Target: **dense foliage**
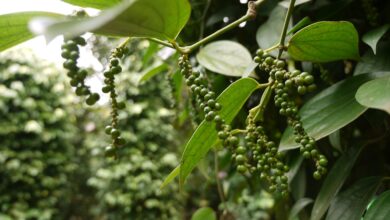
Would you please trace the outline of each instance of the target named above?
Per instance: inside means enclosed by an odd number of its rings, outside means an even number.
[[[65,82],[63,77],[56,68],[48,64],[42,63],[37,60],[27,60],[17,54],[22,51],[14,51],[17,53],[7,53],[2,56],[0,67],[1,71],[0,80],[0,116],[1,120],[0,145],[0,177],[1,181],[0,210],[0,219],[48,219],[57,218],[63,214],[59,210],[64,209],[71,198],[69,182],[73,172],[77,169],[75,147],[76,136],[75,117],[69,106],[74,101]],[[25,55],[30,53],[27,51],[23,51]]]

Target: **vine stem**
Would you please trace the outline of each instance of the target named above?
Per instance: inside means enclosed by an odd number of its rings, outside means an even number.
[[[257,13],[256,12],[257,7],[259,7],[264,0],[259,0],[255,1],[252,1],[248,2],[248,10],[246,14],[237,20],[222,28],[213,33],[192,45],[185,47],[182,48],[182,51],[187,54],[192,52],[196,49],[202,45],[207,43],[213,40],[223,34],[233,29],[238,26],[242,23],[255,18]]]
[[[292,13],[293,12],[296,0],[291,0],[290,3],[287,13],[284,23],[282,32],[281,37],[279,43],[279,48],[280,46],[278,57],[279,60],[285,47],[285,40],[289,23],[290,19],[291,19]]]

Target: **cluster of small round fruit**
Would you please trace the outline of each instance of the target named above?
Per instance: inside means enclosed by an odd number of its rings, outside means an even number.
[[[105,131],[106,134],[111,136],[113,142],[105,148],[106,156],[111,157],[117,157],[117,148],[124,145],[126,143],[125,139],[121,137],[121,133],[118,127],[118,110],[125,108],[125,102],[117,102],[117,94],[115,88],[115,76],[123,71],[120,65],[120,58],[122,58],[126,51],[126,47],[117,47],[112,53],[109,63],[109,68],[103,74],[105,78],[104,81],[105,85],[102,89],[102,93],[110,93],[111,111],[111,125],[106,126]]]
[[[85,85],[85,80],[88,74],[87,70],[82,68],[78,67],[77,62],[79,55],[79,46],[85,46],[86,42],[84,38],[80,36],[70,39],[66,39],[62,47],[62,51],[61,56],[66,59],[62,66],[69,71],[67,74],[70,79],[70,85],[76,88],[75,93],[79,96],[87,96],[86,104],[91,105],[95,104],[100,98],[99,94],[95,93],[92,93],[87,85]]]
[[[298,108],[292,97],[295,92],[301,95],[305,94],[306,92],[310,92],[316,89],[313,76],[306,72],[302,72],[298,70],[290,71],[285,70],[286,65],[284,61],[273,58],[265,53],[263,50],[259,49],[255,58],[255,62],[259,63],[259,67],[268,72],[270,76],[270,81],[275,92],[274,100],[275,104],[279,109],[279,114],[287,117],[288,124],[293,128],[295,137],[295,142],[300,145],[300,150],[305,158],[312,158],[315,162],[316,170],[313,174],[315,179],[320,179],[327,171],[326,167],[328,162],[324,155],[321,154],[316,148],[316,143],[314,139],[307,134],[304,128],[300,117],[298,114]]]

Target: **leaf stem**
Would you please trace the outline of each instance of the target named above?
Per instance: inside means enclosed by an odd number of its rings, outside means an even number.
[[[272,46],[271,47],[264,50],[264,52],[268,52],[267,53],[271,51],[280,47],[280,46],[279,42],[278,44],[276,44]]]
[[[280,46],[278,57],[278,59],[280,58],[285,47],[285,40],[289,23],[295,5],[295,1],[297,0],[291,0],[290,3],[287,13],[284,23],[282,32],[279,44]]]
[[[272,93],[272,84],[271,81],[263,93],[259,105],[250,110],[250,113],[249,113],[253,118],[255,122],[258,121],[262,121],[264,118],[264,113],[271,97]]]
[[[144,38],[150,41],[152,41],[167,47],[169,47],[173,49],[175,49],[173,45],[171,43],[164,41],[154,38]]]
[[[126,47],[126,46],[130,41],[130,40],[133,38],[129,37],[121,43],[118,47],[118,48],[122,48]]]

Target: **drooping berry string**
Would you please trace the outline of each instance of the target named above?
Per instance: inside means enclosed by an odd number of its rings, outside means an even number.
[[[100,98],[99,94],[91,92],[89,88],[85,83],[85,80],[88,74],[87,70],[78,67],[77,63],[79,56],[79,46],[85,46],[86,42],[83,37],[79,36],[71,39],[65,39],[62,47],[62,51],[61,56],[66,59],[62,66],[69,71],[67,74],[70,79],[70,85],[76,88],[75,91],[76,95],[81,96],[87,96],[86,100],[86,104],[90,105],[94,105]]]
[[[305,158],[312,158],[315,162],[316,170],[313,174],[314,179],[320,179],[327,171],[326,167],[328,162],[325,156],[320,153],[316,148],[316,143],[314,139],[308,135],[304,128],[298,112],[298,107],[291,97],[293,92],[303,95],[316,89],[313,76],[306,72],[302,72],[298,70],[291,72],[285,70],[285,62],[281,60],[275,60],[271,57],[265,54],[263,50],[257,50],[257,55],[255,59],[255,62],[259,63],[259,67],[268,72],[269,72],[275,94],[274,98],[275,104],[279,109],[279,114],[285,116],[289,125],[293,128],[295,137],[295,142],[300,145],[300,150]]]
[[[122,72],[122,68],[119,64],[119,60],[124,54],[126,49],[123,47],[118,47],[113,51],[109,62],[109,66],[108,70],[104,72],[105,81],[104,79],[105,86],[101,89],[105,93],[109,93],[110,95],[111,111],[110,116],[111,114],[111,124],[105,127],[105,133],[111,136],[112,143],[105,148],[105,152],[106,156],[111,157],[117,158],[117,151],[118,147],[122,146],[127,142],[121,137],[121,133],[118,126],[118,110],[125,108],[125,102],[117,102],[117,95],[115,87],[115,76],[121,72]]]

